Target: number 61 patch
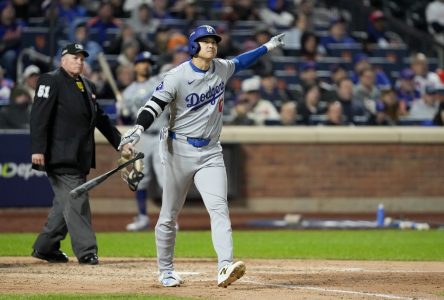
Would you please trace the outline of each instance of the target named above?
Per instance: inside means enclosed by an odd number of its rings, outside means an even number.
[[[37,92],[37,97],[42,98],[48,98],[49,96],[50,86],[42,85],[40,85]]]

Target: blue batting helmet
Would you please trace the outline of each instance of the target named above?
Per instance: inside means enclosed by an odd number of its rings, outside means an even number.
[[[218,43],[223,39],[218,35],[217,35],[216,31],[212,26],[206,25],[202,25],[198,27],[190,34],[188,44],[189,54],[192,56],[196,55],[199,52],[200,48],[199,44],[197,40],[203,37],[205,37],[209,36],[215,38],[216,42]]]

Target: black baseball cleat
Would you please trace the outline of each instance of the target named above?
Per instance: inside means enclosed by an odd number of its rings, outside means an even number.
[[[79,259],[79,264],[82,264],[95,265],[99,264],[99,260],[97,255],[94,253],[90,253],[85,255],[80,258]]]
[[[67,263],[69,260],[67,255],[63,252],[59,250],[51,252],[52,253],[42,253],[35,250],[31,253],[32,257],[34,257],[39,259],[48,261],[50,263]]]

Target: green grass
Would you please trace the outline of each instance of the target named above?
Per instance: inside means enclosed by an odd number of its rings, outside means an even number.
[[[275,231],[234,231],[233,235],[236,258],[315,259],[368,260],[444,261],[444,231],[435,230],[425,231],[377,230],[363,231],[295,231],[277,230]],[[154,236],[154,232],[136,233],[98,233],[99,256],[108,257],[155,257],[156,253]],[[186,258],[216,258],[211,242],[211,235],[209,231],[179,231],[177,238],[175,256]],[[33,242],[38,234],[32,233],[0,234],[0,256],[29,256]],[[68,255],[72,256],[71,245],[68,237],[62,244],[62,248]]]
[[[66,299],[70,300],[83,299],[102,300],[107,299],[121,299],[136,300],[140,299],[157,300],[167,300],[194,299],[196,298],[176,297],[163,295],[159,296],[153,295],[129,295],[125,294],[119,295],[105,295],[83,294],[74,295],[66,294],[32,294],[34,295],[26,294],[0,294],[0,300],[9,299],[15,299],[38,300],[42,299],[49,300],[53,300]]]

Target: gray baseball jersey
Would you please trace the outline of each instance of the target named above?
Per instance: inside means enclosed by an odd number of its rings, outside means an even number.
[[[210,215],[213,245],[218,257],[218,269],[232,261],[233,253],[232,232],[228,209],[226,171],[219,139],[222,127],[223,106],[225,87],[230,76],[234,73],[235,65],[231,60],[213,59],[208,70],[204,72],[198,69],[188,61],[167,72],[163,80],[157,87],[152,96],[169,104],[170,111],[169,134],[166,130],[161,143],[161,155],[164,168],[164,184],[161,210],[156,227],[156,240],[159,272],[174,270],[173,257],[176,234],[176,226],[177,217],[183,205],[190,186],[194,182]],[[207,145],[194,145],[190,143],[189,138],[199,138],[211,140]],[[159,112],[161,108],[153,101],[148,101],[146,106],[148,110]]]
[[[219,59],[214,59],[211,64],[210,68],[206,73],[200,72],[188,61],[167,72],[162,82],[156,89],[153,96],[165,102],[170,103],[170,118],[169,129],[179,134],[190,137],[209,138],[213,139],[219,137],[222,129],[222,116],[224,93],[227,82],[234,72],[235,66],[233,62],[229,60]]]
[[[153,182],[157,182],[160,187],[163,188],[163,172],[159,155],[159,132],[163,127],[167,126],[168,120],[168,114],[165,112],[154,121],[149,130],[144,132],[141,137],[140,141],[136,146],[136,150],[144,153],[144,157],[143,161],[144,165],[143,171],[144,175],[143,179],[139,182],[138,187],[139,190],[146,190]],[[139,108],[145,104],[146,100],[150,98],[156,86],[161,79],[157,77],[152,77],[144,82],[139,82],[135,81],[128,86],[122,93],[123,96],[122,109],[127,109],[134,120],[136,120]]]

